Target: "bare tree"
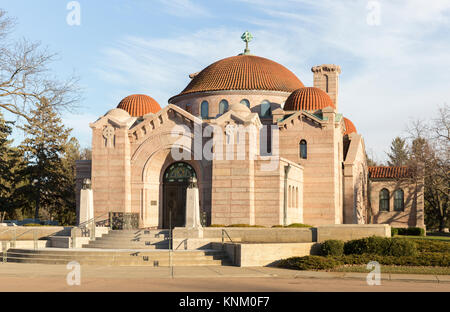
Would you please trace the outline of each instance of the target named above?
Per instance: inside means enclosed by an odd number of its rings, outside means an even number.
[[[76,77],[71,77],[65,81],[61,81],[53,77],[50,73],[48,65],[56,59],[56,54],[49,53],[39,42],[30,42],[26,39],[14,40],[9,40],[9,36],[14,27],[15,23],[13,19],[7,17],[6,12],[0,9],[0,107],[9,112],[22,117],[29,121],[29,112],[34,107],[34,103],[40,102],[45,98],[58,111],[63,108],[71,110],[80,99],[79,90],[77,86],[78,80]]]
[[[449,107],[445,105],[439,109],[437,118],[434,118],[430,124],[419,120],[412,122],[408,128],[409,138],[411,140],[409,156],[409,167],[417,174],[423,175],[424,179],[424,193],[426,220],[427,226],[438,226],[441,232],[443,228],[448,226],[450,210],[449,211],[450,196],[449,192],[450,186],[450,153],[449,126]]]

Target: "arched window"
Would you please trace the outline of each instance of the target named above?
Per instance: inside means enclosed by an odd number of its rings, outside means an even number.
[[[301,140],[299,146],[300,158],[305,159],[307,159],[307,142],[305,140]]]
[[[260,104],[260,117],[266,118],[271,116],[270,103],[269,101],[265,100]]]
[[[208,119],[209,115],[209,105],[207,101],[203,101],[201,104],[201,115],[202,119]]]
[[[242,99],[240,102],[240,104],[246,105],[249,109],[250,108],[250,104],[249,100],[245,99]]]
[[[403,211],[404,209],[404,193],[402,189],[398,189],[394,191],[394,211]]]
[[[385,188],[381,190],[379,194],[379,211],[389,211],[389,191]]]
[[[219,114],[225,114],[223,113],[227,112],[228,108],[228,101],[224,99],[220,101],[219,106]]]
[[[329,91],[329,79],[328,75],[325,75],[325,83],[326,93],[330,92]]]

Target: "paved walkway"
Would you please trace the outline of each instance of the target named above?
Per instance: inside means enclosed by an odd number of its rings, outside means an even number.
[[[173,267],[173,274],[169,267],[151,267],[139,266],[135,267],[97,266],[82,266],[80,274],[81,278],[81,286],[71,286],[67,284],[67,274],[71,271],[63,265],[0,263],[0,291],[202,291],[325,291],[450,291],[450,276],[423,275],[411,274],[381,274],[381,286],[369,286],[366,281],[367,274],[363,273],[320,272],[291,270],[267,267],[255,267],[243,268],[228,266],[192,267]]]

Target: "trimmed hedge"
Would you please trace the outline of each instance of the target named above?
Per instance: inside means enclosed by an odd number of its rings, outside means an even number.
[[[278,265],[279,267],[302,270],[319,270],[332,269],[339,266],[346,265],[362,265],[367,264],[372,261],[376,261],[382,265],[418,266],[433,266],[446,267],[450,266],[450,254],[434,253],[423,253],[416,256],[403,256],[399,257],[395,256],[384,256],[372,254],[353,255],[333,256],[324,257],[320,256],[315,256],[293,257],[279,261]]]
[[[371,255],[367,254],[359,255],[345,255],[334,260],[340,262],[344,265],[362,264],[366,264],[372,261],[376,261],[383,265],[390,265],[413,266],[440,266],[445,267],[450,266],[450,255],[446,254],[438,253],[423,253],[413,256],[391,256]]]
[[[301,228],[305,227],[310,228],[313,226],[307,224],[297,223],[294,223],[290,224],[286,227],[291,228]]]
[[[417,249],[419,253],[426,252],[433,252],[446,253],[450,253],[450,241],[445,241],[431,240],[418,238],[414,239],[415,238],[410,238],[407,240],[413,241],[415,244]],[[394,238],[394,240],[397,239],[404,239],[402,238]]]
[[[308,228],[312,227],[311,225],[298,223],[293,223],[291,224],[290,224],[286,226],[280,225],[275,225],[271,227],[273,228],[304,228],[304,227]]]
[[[24,224],[21,226],[32,227],[38,227],[53,226],[51,225],[42,224],[30,223],[26,223],[28,224]]]
[[[425,236],[425,231],[423,228],[415,227],[410,227],[408,228],[391,228],[391,236],[400,235],[421,236]]]
[[[212,224],[208,227],[250,227],[263,228],[265,227],[261,225],[257,225],[241,224],[233,224],[229,225],[217,224]]]
[[[343,255],[344,251],[344,242],[340,240],[327,240],[320,244],[321,254],[324,256],[339,256]]]
[[[384,256],[412,256],[416,254],[417,250],[416,246],[414,242],[407,239],[396,239],[373,236],[371,237],[354,240],[349,241],[344,244],[344,254],[346,255],[357,254],[355,255],[368,254],[372,254]]]
[[[342,264],[340,262],[330,257],[314,256],[305,256],[303,257],[293,257],[286,259],[281,260],[277,265],[277,266],[285,268],[303,270],[318,270],[331,269]]]
[[[257,225],[241,224],[232,224],[230,225],[225,226],[228,227],[250,227],[263,228],[265,227],[261,225]]]

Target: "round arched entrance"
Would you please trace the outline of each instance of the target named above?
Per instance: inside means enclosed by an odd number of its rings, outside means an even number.
[[[188,186],[190,177],[194,177],[197,178],[196,172],[192,166],[184,162],[175,162],[167,167],[164,173],[163,178],[163,228],[181,227],[185,226],[186,212],[186,190]]]

